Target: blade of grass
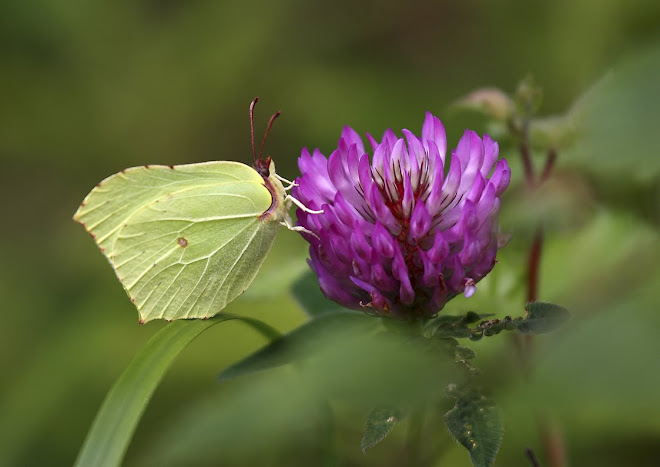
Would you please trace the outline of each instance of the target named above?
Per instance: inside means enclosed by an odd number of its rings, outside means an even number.
[[[246,323],[271,340],[280,337],[279,332],[259,320],[227,314],[222,314],[207,320],[181,320],[170,323],[150,339],[145,346],[136,355],[109,391],[92,425],[76,461],[76,466],[101,466],[108,467],[120,465],[139,421],[152,395],[165,373],[179,353],[197,336],[207,329],[221,322],[236,319]]]

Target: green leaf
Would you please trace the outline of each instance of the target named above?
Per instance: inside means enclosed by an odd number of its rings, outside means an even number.
[[[312,271],[308,271],[293,283],[292,290],[293,296],[307,314],[313,318],[328,312],[340,310],[344,310],[344,308],[324,296],[320,289],[317,276]]]
[[[402,411],[393,407],[383,407],[374,409],[370,412],[367,418],[365,430],[361,443],[361,448],[364,453],[372,447],[384,439],[401,419],[403,415]]]
[[[74,216],[92,236],[111,264],[132,302],[136,305],[142,322],[157,319],[207,318],[215,315],[247,289],[259,270],[274,240],[279,224],[288,215],[283,186],[275,177],[273,164],[269,178],[264,178],[252,168],[240,163],[223,161],[176,166],[147,166],[130,168],[107,178],[89,193]]]
[[[590,172],[601,176],[608,175],[614,180],[621,179],[626,180],[628,185],[635,185],[641,182],[657,185],[657,178],[660,173],[660,160],[657,156],[658,141],[656,137],[657,123],[660,119],[660,95],[657,91],[657,84],[660,80],[660,48],[657,44],[629,55],[614,65],[611,71],[598,81],[581,101],[578,115],[581,120],[582,136],[575,151],[568,155],[567,160],[578,163]]]
[[[518,330],[527,334],[538,334],[550,332],[558,328],[570,318],[570,313],[563,307],[551,303],[541,302],[533,302],[527,304],[525,308],[529,315],[517,326]]]
[[[487,467],[492,465],[498,452],[503,435],[503,426],[499,412],[491,400],[476,392],[470,392],[458,398],[454,407],[445,414],[445,422],[450,433],[456,440],[468,450],[473,465],[477,467]]]
[[[153,393],[167,370],[177,356],[194,338],[207,329],[223,321],[238,319],[248,324],[267,337],[272,339],[280,334],[259,320],[224,314],[208,320],[187,320],[170,323],[150,339],[145,347],[141,349],[109,391],[95,419],[82,447],[76,462],[76,466],[120,466],[135,429]]]
[[[247,357],[222,371],[218,377],[222,381],[235,378],[243,375],[284,365],[299,359],[301,355],[311,354],[316,346],[328,336],[338,331],[342,331],[344,338],[350,332],[360,333],[375,325],[375,319],[357,312],[343,311],[323,314],[297,328]]]
[[[455,354],[455,359],[458,361],[470,360],[476,357],[476,353],[472,349],[468,347],[457,345],[454,350]]]
[[[427,338],[435,336],[444,338],[449,337],[459,338],[466,337],[470,337],[474,331],[467,326],[493,314],[478,314],[472,311],[468,311],[465,315],[440,315],[427,323],[424,329],[424,334]]]
[[[550,332],[560,327],[564,322],[570,318],[570,313],[564,308],[558,305],[544,302],[535,302],[526,304],[527,318],[518,317],[513,319],[508,315],[503,319],[493,319],[481,321],[474,329],[468,325],[492,315],[480,314],[470,311],[464,316],[447,315],[438,317],[428,322],[424,329],[424,335],[429,338],[463,338],[467,337],[475,341],[480,339],[484,336],[496,335],[505,330],[509,331],[516,330],[528,334],[538,334]],[[464,360],[470,357],[458,359]]]

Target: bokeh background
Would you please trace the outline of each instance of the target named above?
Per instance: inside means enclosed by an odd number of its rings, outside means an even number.
[[[330,153],[344,124],[379,136],[386,128],[419,130],[426,109],[442,117],[452,147],[467,126],[484,133],[488,122],[478,113],[457,110],[450,104],[476,88],[495,86],[509,92],[529,73],[544,90],[541,114],[561,115],[591,88],[583,135],[560,149],[555,174],[544,191],[546,203],[526,203],[517,149],[503,140],[501,150],[514,168],[514,182],[503,204],[502,228],[514,234],[495,271],[470,302],[457,298],[446,310],[520,314],[524,300],[522,276],[533,228],[540,215],[547,226],[539,298],[568,306],[575,316],[563,331],[537,339],[534,376],[529,384],[521,378],[512,344],[504,335],[472,344],[504,414],[506,430],[498,465],[528,465],[522,451],[529,445],[544,459],[539,426],[564,447],[570,465],[656,465],[660,434],[660,287],[658,233],[660,214],[660,2],[604,0],[409,2],[210,1],[152,0],[117,1],[37,0],[0,3],[0,196],[3,213],[0,231],[0,465],[71,465],[107,390],[138,349],[164,324],[137,325],[137,314],[92,239],[70,219],[83,197],[101,179],[124,168],[144,164],[179,164],[209,160],[251,161],[247,112],[249,101],[258,95],[257,131],[260,135],[271,112],[283,110],[266,147],[284,177],[296,177],[296,159],[303,145]],[[265,342],[239,324],[228,322],[203,335],[178,359],[151,401],[127,455],[126,465],[313,465],[319,463],[308,401],[283,381],[264,374],[218,385],[216,374]],[[291,282],[306,270],[304,242],[294,233],[282,231],[253,287],[227,311],[257,316],[285,332],[308,319],[288,292]],[[358,447],[365,414],[340,405],[336,433],[345,465],[398,465],[405,427],[364,456]],[[465,451],[450,440],[443,426],[429,424],[423,440],[442,465],[470,465]],[[281,407],[274,416],[264,404]]]

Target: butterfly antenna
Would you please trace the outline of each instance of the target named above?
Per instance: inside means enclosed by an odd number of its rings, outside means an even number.
[[[251,141],[253,156],[256,165],[257,160],[257,156],[255,148],[254,131],[254,107],[258,101],[258,97],[255,97],[252,101],[249,108],[249,115],[251,135]]]
[[[260,147],[259,155],[259,159],[263,158],[262,157],[263,152],[263,148],[274,121],[281,113],[282,112],[278,111],[276,113],[272,115],[270,119],[265,133]]]

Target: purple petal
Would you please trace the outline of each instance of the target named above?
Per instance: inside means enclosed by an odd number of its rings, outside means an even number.
[[[450,249],[449,250],[449,245],[441,231],[438,231],[435,236],[434,244],[431,248],[427,253],[429,259],[435,264],[440,264],[448,257]]]
[[[409,173],[406,173],[404,180],[404,196],[402,202],[402,214],[404,218],[410,218],[411,213],[414,206],[415,200]]]
[[[357,149],[358,157],[365,153],[364,145],[362,140],[358,133],[349,126],[345,126],[342,131],[341,138],[345,141],[348,146],[356,145]]]
[[[429,153],[429,142],[432,141],[436,146],[444,163],[446,152],[446,134],[445,129],[440,120],[429,112],[426,112],[426,114],[422,130],[422,142]]]
[[[384,291],[392,291],[396,289],[397,283],[385,270],[382,264],[378,263],[372,264],[371,275],[371,281],[379,290]]]
[[[398,139],[392,148],[390,155],[390,162],[392,169],[392,173],[394,177],[394,180],[398,182],[403,180],[403,173],[408,171],[408,156],[406,148],[405,148],[403,139]]]
[[[339,221],[345,225],[352,228],[361,216],[358,213],[354,207],[347,202],[339,191],[335,196],[333,205],[335,213]]]
[[[334,197],[336,190],[329,177],[327,169],[327,159],[316,149],[311,157],[307,148],[303,148],[301,155],[298,161],[298,165],[302,175],[296,182],[301,187],[305,187],[305,191],[310,195],[310,199],[321,197],[321,202],[326,202],[331,201]],[[295,190],[293,195],[300,199],[301,197],[297,196]]]
[[[354,144],[349,148],[347,153],[343,154],[338,150],[334,151],[331,155],[328,161],[328,173],[331,181],[336,188],[344,197],[347,201],[357,207],[363,202],[362,196],[357,192],[356,187],[359,182],[359,162],[357,159],[357,150]]]
[[[471,278],[467,278],[467,276],[464,280],[464,296],[467,298],[471,297],[476,291],[476,286],[474,280]]]
[[[433,216],[440,213],[441,206],[443,195],[444,161],[440,160],[439,157],[435,151],[435,144],[430,144],[430,157],[435,156],[435,162],[429,168],[431,171],[430,190],[426,202],[428,208]],[[460,167],[457,168],[460,172]]]
[[[484,150],[482,142],[478,135],[474,131],[467,130],[459,142],[456,151],[457,155],[461,161],[461,165],[463,168],[460,184],[457,190],[459,196],[468,191],[472,185],[477,174],[481,168],[484,157]]]
[[[401,230],[401,226],[386,204],[377,186],[373,184],[371,191],[368,195],[368,200],[369,206],[375,217],[377,219],[394,235],[398,235]]]
[[[434,263],[427,252],[421,252],[420,256],[422,260],[424,270],[422,278],[422,282],[424,286],[429,287],[437,287],[438,283],[439,275]]]
[[[410,220],[410,227],[409,236],[415,243],[427,235],[431,226],[431,217],[423,201],[419,200],[416,204]]]
[[[372,171],[370,165],[368,154],[364,154],[361,158],[359,164],[358,175],[360,191],[362,196],[365,197],[365,193],[367,193],[371,191],[374,184],[374,181],[372,177]]]
[[[352,233],[350,238],[351,246],[355,255],[368,262],[372,261],[372,247],[369,243],[366,237],[360,228],[356,228]]]
[[[489,182],[495,186],[496,196],[500,196],[503,192],[508,186],[510,181],[511,172],[506,160],[502,159],[497,162],[496,167],[491,178],[490,178]]]
[[[414,302],[415,294],[414,290],[412,287],[407,267],[399,249],[397,247],[392,266],[392,273],[394,277],[400,281],[400,300],[405,305],[410,305]]]
[[[466,199],[475,202],[479,200],[486,185],[486,183],[483,177],[480,173],[477,173],[474,182],[470,188],[467,194]]]
[[[354,295],[349,292],[350,289],[346,287],[346,285],[340,283],[333,275],[329,273],[321,263],[313,250],[310,253],[311,258],[308,262],[319,278],[319,285],[321,290],[329,299],[333,300],[342,305],[349,308],[358,308],[359,302]]]
[[[466,232],[464,239],[463,248],[459,255],[460,260],[463,265],[471,265],[481,257],[483,252],[483,248],[478,238],[473,234]]]
[[[370,133],[366,133],[367,138],[372,148],[372,152],[373,150],[374,152],[379,144],[373,137]]]
[[[393,147],[397,140],[398,139],[395,134],[391,129],[387,129],[384,133],[383,135],[381,144],[386,144],[390,147]]]
[[[452,295],[459,293],[463,290],[463,286],[464,272],[463,266],[457,256],[452,256],[449,261],[450,262],[449,267],[451,271],[451,278],[447,281],[447,285],[449,290]]]
[[[420,166],[424,160],[428,159],[426,150],[417,137],[409,131],[404,129],[402,131],[406,139],[408,146],[408,163],[413,192],[417,191],[420,181]]]
[[[443,192],[443,198],[441,201],[440,210],[454,201],[457,197],[457,191],[461,181],[462,165],[460,159],[453,153],[452,153],[450,165],[448,173],[445,179],[442,192]]]
[[[374,227],[372,234],[372,244],[378,254],[383,257],[388,258],[393,258],[397,248],[395,240],[387,229],[379,222],[377,222]]]
[[[486,179],[499,155],[499,148],[498,143],[494,141],[485,133],[483,139],[484,154],[484,158],[482,166],[480,173]]]

